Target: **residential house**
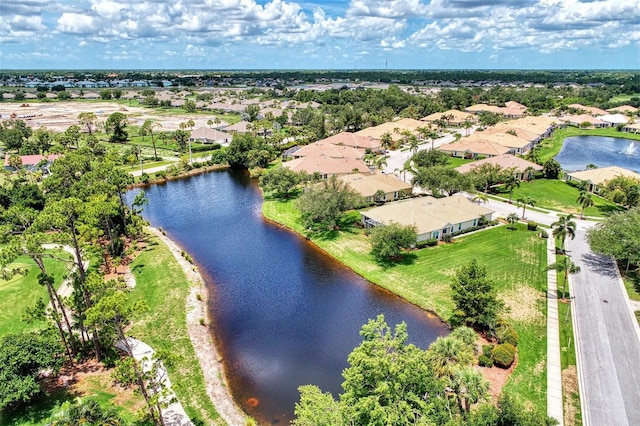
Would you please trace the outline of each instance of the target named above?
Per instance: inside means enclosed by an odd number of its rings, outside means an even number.
[[[535,172],[543,171],[543,167],[537,164],[515,156],[511,154],[504,154],[461,165],[455,169],[461,173],[467,173],[484,164],[496,165],[499,166],[501,170],[513,169],[516,177],[520,180],[529,180],[533,179]]]
[[[411,196],[413,187],[410,183],[403,182],[392,175],[379,173],[369,174],[356,173],[354,174],[343,175],[338,178],[347,183],[370,203],[378,201],[392,201]],[[385,195],[377,200],[375,195],[378,191],[382,191]]]
[[[426,127],[427,125],[425,122],[409,118],[404,118],[402,119],[363,129],[354,133],[360,136],[369,137],[380,140],[385,133],[389,133],[391,136],[393,141],[399,141],[404,137],[403,132],[406,131],[417,135],[417,129],[421,127]]]
[[[332,145],[334,144],[319,141],[308,145],[302,146],[297,150],[288,154],[293,158],[297,158],[322,155],[333,158],[351,158],[361,160],[364,158],[365,150],[353,148],[349,146]]]
[[[615,107],[608,109],[607,108],[607,112],[612,113],[619,113],[629,115],[636,115],[638,112],[638,108],[628,105],[623,105]]]
[[[505,154],[511,152],[511,149],[497,143],[491,142],[485,139],[479,139],[469,140],[465,139],[460,141],[441,145],[438,149],[449,154],[454,157],[465,158],[491,157]]]
[[[324,139],[317,141],[318,142],[327,143],[335,145],[346,146],[358,149],[363,149],[367,151],[376,152],[381,151],[380,140],[369,136],[362,136],[355,133],[347,132],[341,132]]]
[[[612,126],[616,126],[620,124],[626,124],[629,122],[629,118],[623,115],[624,114],[608,114],[602,115],[595,117],[600,120],[610,124]]]
[[[579,127],[585,126],[597,128],[603,128],[610,127],[611,124],[594,117],[590,115],[584,114],[578,115],[573,115],[561,117],[560,120],[572,126]]]
[[[611,167],[606,167],[568,173],[566,174],[566,181],[587,182],[587,190],[591,192],[598,192],[600,187],[608,181],[618,176],[622,176],[636,179],[640,182],[640,174],[630,170],[616,166],[609,166]]]
[[[465,122],[476,123],[476,117],[472,114],[467,112],[463,112],[455,109],[451,109],[444,112],[440,112],[434,113],[420,119],[420,121],[434,124],[445,117],[445,120],[448,126],[459,127],[464,126]]]
[[[622,129],[623,132],[640,134],[640,122],[637,123],[631,124],[630,124],[623,126]]]
[[[191,133],[190,140],[195,142],[206,143],[217,143],[223,145],[228,145],[232,139],[232,135],[218,130],[207,127],[202,127],[194,129]]]
[[[582,111],[593,116],[602,115],[608,114],[607,113],[607,111],[601,109],[596,107],[586,106],[580,104],[574,103],[576,104],[571,104],[566,107]]]
[[[62,156],[59,154],[50,154],[48,155],[27,155],[19,156],[23,168],[30,171],[36,171],[39,165],[41,165],[43,170],[47,173],[49,172],[49,166],[58,158]],[[15,171],[14,167],[11,167],[9,163],[9,159],[12,155],[5,154],[4,164],[4,168],[9,171]]]
[[[494,212],[490,209],[472,202],[462,194],[457,194],[452,196],[443,198],[435,198],[430,196],[410,199],[389,203],[381,206],[363,210],[360,212],[363,225],[367,228],[395,223],[406,226],[416,226],[419,242],[433,238],[440,240],[446,235],[450,235],[478,225],[482,221],[490,221]]]
[[[227,126],[223,128],[224,132],[232,134],[236,134],[237,133],[242,134],[249,133],[250,131],[249,127],[251,126],[251,123],[246,121],[240,121],[240,122]]]
[[[283,162],[282,165],[296,172],[303,171],[311,175],[318,173],[324,179],[334,175],[344,175],[352,173],[371,173],[370,169],[364,161],[360,159],[350,158],[333,158],[323,154],[297,158],[292,160]]]

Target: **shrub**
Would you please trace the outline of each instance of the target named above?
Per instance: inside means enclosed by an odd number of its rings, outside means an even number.
[[[527,230],[532,231],[536,231],[538,226],[539,225],[535,222],[530,221],[528,222],[527,223]]]
[[[144,184],[148,184],[150,179],[150,176],[146,173],[142,173],[140,177],[140,182]]]
[[[490,344],[488,345],[482,345],[482,353],[484,356],[491,357],[492,350],[493,350],[495,346]]]
[[[478,364],[483,367],[492,367],[493,365],[493,360],[489,356],[482,354],[481,354],[478,359]]]
[[[204,326],[205,324],[205,320],[204,318],[200,318],[199,321],[200,325]]]
[[[509,326],[501,330],[498,334],[498,339],[499,343],[506,343],[511,345],[515,347],[518,343],[518,335],[514,328]]]
[[[549,236],[547,231],[543,229],[541,229],[539,233],[539,236],[542,238],[547,239],[548,237]]]
[[[508,343],[503,343],[498,345],[492,350],[491,357],[495,365],[502,368],[507,368],[511,366],[515,359],[516,349],[514,346]]]
[[[442,241],[446,243],[450,243],[452,240],[452,236],[451,234],[450,234],[443,235],[442,240]]]
[[[156,172],[155,177],[158,179],[166,179],[167,175],[167,172],[165,170],[161,170],[161,171]]]
[[[417,248],[432,247],[437,245],[438,241],[436,238],[432,238],[425,240],[418,242],[417,242],[416,246]]]

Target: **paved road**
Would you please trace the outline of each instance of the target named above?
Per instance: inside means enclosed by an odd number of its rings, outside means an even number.
[[[585,233],[588,223],[579,221],[575,239],[568,242],[568,249],[573,261],[580,266],[581,271],[571,276],[574,299],[573,303],[575,319],[574,323],[581,381],[581,397],[583,401],[583,421],[584,425],[605,426],[625,426],[640,425],[640,337],[635,319],[632,315],[627,296],[622,286],[615,265],[609,258],[597,255],[591,252],[585,238]]]

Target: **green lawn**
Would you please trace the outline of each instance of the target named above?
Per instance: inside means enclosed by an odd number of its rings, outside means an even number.
[[[8,268],[28,268],[28,275],[16,275],[7,281],[0,279],[0,338],[10,333],[16,333],[35,330],[43,326],[44,322],[26,323],[21,319],[27,308],[33,307],[38,298],[42,298],[46,304],[50,301],[45,287],[38,284],[37,278],[40,271],[33,261],[26,256],[21,256],[13,263]],[[69,268],[69,264],[55,259],[45,258],[44,262],[48,272],[54,276],[56,286],[60,285]],[[61,257],[70,259],[70,256],[65,253],[56,253]]]
[[[640,97],[640,93],[636,93],[631,95],[627,94],[620,94],[616,95],[610,99],[611,102],[616,103],[622,102],[626,102],[630,101],[632,97]]]
[[[530,197],[536,201],[535,207],[569,213],[579,216],[581,209],[576,200],[579,194],[579,190],[563,181],[559,180],[541,179],[535,179],[528,182],[521,182],[520,187],[514,189],[512,197],[514,201],[521,197]],[[608,215],[613,212],[623,210],[623,208],[612,203],[605,199],[594,194],[593,197],[594,205],[585,209],[585,216],[603,217]],[[510,194],[506,191],[499,194],[508,199]]]
[[[178,263],[165,245],[158,242],[155,237],[150,237],[149,246],[131,263],[131,269],[135,276],[137,284],[132,293],[132,299],[145,302],[148,309],[136,317],[129,334],[147,343],[156,350],[168,350],[179,358],[169,370],[169,375],[175,392],[192,420],[202,422],[197,424],[217,424],[222,421],[206,392],[203,375],[188,334],[186,322],[186,298],[190,290],[190,285]]]
[[[537,237],[522,226],[513,231],[502,226],[458,238],[452,243],[410,252],[403,262],[391,267],[385,267],[375,262],[370,253],[369,239],[359,227],[349,227],[319,236],[311,236],[313,242],[350,268],[370,281],[387,289],[424,309],[434,312],[446,321],[451,317],[454,306],[450,293],[450,283],[457,269],[474,257],[487,268],[489,274],[496,282],[500,295],[511,309],[509,314],[520,337],[518,364],[504,390],[519,395],[537,406],[546,406],[546,305],[545,301],[546,279],[546,241]],[[266,200],[263,205],[263,213],[267,217],[303,234],[304,230],[292,200],[285,202]]]
[[[478,160],[472,159],[468,159],[456,157],[450,157],[449,160],[448,166],[454,168],[461,166],[461,165],[473,162]]]

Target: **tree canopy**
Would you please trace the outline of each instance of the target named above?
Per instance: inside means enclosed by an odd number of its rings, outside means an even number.
[[[313,184],[306,188],[297,203],[304,226],[310,229],[323,230],[333,229],[338,226],[339,222],[345,211],[355,208],[364,204],[363,198],[346,183],[334,176],[330,176],[332,177],[317,184]]]

